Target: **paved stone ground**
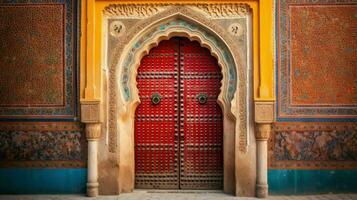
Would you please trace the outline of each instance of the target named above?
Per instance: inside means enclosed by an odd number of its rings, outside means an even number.
[[[257,198],[237,197],[232,196],[224,194],[220,192],[192,192],[165,192],[157,191],[153,192],[141,191],[136,191],[132,193],[123,194],[119,196],[102,196],[94,198],[89,198],[82,195],[0,195],[0,200],[257,200]],[[357,194],[327,194],[325,195],[318,195],[296,196],[270,196],[267,200],[357,200]]]

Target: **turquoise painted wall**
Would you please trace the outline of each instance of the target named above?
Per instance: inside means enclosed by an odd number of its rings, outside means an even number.
[[[313,194],[332,193],[357,193],[357,169],[353,170],[291,170],[269,169],[268,175],[269,193],[275,195]]]
[[[68,168],[60,169],[39,169],[17,168],[18,169],[10,168],[0,168],[0,194],[58,194],[81,193],[85,193],[86,189],[86,179],[87,169],[83,168],[67,169]]]

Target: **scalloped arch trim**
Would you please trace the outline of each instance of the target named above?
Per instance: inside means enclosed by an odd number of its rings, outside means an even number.
[[[229,50],[226,46],[223,41],[219,41],[214,35],[203,29],[205,28],[180,18],[178,18],[156,24],[143,34],[141,34],[132,41],[130,47],[127,52],[128,52],[119,67],[120,71],[120,90],[121,88],[123,97],[126,102],[138,99],[138,94],[136,85],[136,81],[130,80],[136,77],[137,70],[143,57],[149,53],[150,49],[158,45],[160,41],[168,39],[175,36],[180,36],[189,38],[191,40],[197,41],[204,47],[210,50],[212,55],[217,58],[219,66],[221,67],[223,77],[222,82],[221,92],[219,100],[229,104],[234,97],[238,82],[236,67],[234,60]],[[133,81],[135,84],[131,85]]]

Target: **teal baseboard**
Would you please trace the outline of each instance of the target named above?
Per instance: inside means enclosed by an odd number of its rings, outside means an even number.
[[[273,195],[288,195],[311,194],[334,193],[357,193],[357,170],[291,170],[269,169],[268,175],[269,193]]]
[[[87,169],[83,168],[67,169],[68,168],[60,169],[46,169],[12,168],[0,168],[0,194],[66,194],[85,193],[86,189],[86,179]]]

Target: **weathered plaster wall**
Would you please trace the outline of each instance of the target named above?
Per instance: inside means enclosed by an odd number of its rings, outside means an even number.
[[[77,28],[78,2],[74,0],[35,0],[31,1],[11,0],[0,0],[0,7],[0,143],[0,193],[79,193],[84,192],[86,179],[86,143],[83,131],[83,127],[78,121],[79,117],[78,110],[78,87],[77,36],[78,32]]]
[[[300,193],[333,192],[356,192],[357,187],[355,181],[357,174],[357,98],[357,65],[357,33],[357,3],[351,0],[339,1],[276,0],[276,93],[277,97],[276,114],[277,121],[273,127],[273,133],[269,142],[269,184],[271,193]]]

